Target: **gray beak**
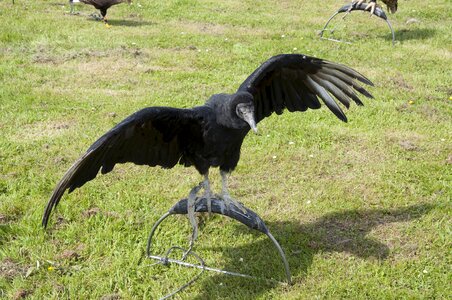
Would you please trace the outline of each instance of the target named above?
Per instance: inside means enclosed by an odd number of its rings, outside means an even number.
[[[252,114],[244,114],[244,119],[250,126],[252,130],[253,130],[256,134],[258,131],[254,118],[254,114],[250,113]]]
[[[254,107],[251,105],[240,103],[242,104],[238,104],[236,109],[237,111],[237,115],[243,120],[248,123],[251,129],[256,133],[258,132],[257,128],[254,115]]]

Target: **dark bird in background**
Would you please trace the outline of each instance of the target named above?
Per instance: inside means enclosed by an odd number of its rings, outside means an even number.
[[[395,13],[397,11],[398,5],[398,0],[382,0],[382,2],[386,4],[388,9],[391,13]],[[377,5],[376,0],[370,0],[368,6],[367,4],[366,10],[370,10],[371,16],[372,16],[374,12]],[[359,1],[355,1],[351,4],[355,4],[359,5],[367,1],[363,0],[357,0]]]
[[[57,206],[66,189],[70,192],[96,177],[99,169],[103,175],[113,170],[115,164],[130,162],[140,165],[157,166],[172,168],[178,163],[186,167],[193,166],[204,178],[203,182],[193,188],[189,195],[189,218],[196,232],[196,221],[194,217],[194,206],[197,192],[201,187],[205,190],[201,198],[207,198],[208,202],[213,197],[208,176],[210,167],[219,167],[222,180],[222,192],[220,196],[228,207],[233,203],[243,210],[242,206],[229,195],[227,181],[227,176],[238,164],[242,142],[250,130],[257,132],[256,124],[273,113],[280,114],[286,109],[291,112],[321,108],[320,100],[341,120],[346,122],[347,118],[333,98],[337,98],[347,109],[351,101],[363,105],[354,90],[372,99],[374,97],[356,82],[373,85],[369,80],[356,71],[346,66],[299,54],[282,54],[271,58],[254,71],[240,86],[235,94],[215,94],[203,105],[188,109],[183,109],[168,107],[151,107],[142,109],[128,117],[98,139],[72,166],[57,185],[45,209],[41,225],[46,227],[52,209]]]
[[[119,4],[125,2],[131,3],[131,0],[69,0],[70,5],[71,9],[70,13],[73,13],[74,9],[73,8],[74,3],[76,3],[80,2],[94,6],[95,8],[99,10],[102,17],[102,19],[107,26],[108,22],[106,17],[107,11],[111,6]]]

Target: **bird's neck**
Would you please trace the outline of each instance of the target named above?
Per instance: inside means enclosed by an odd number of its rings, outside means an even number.
[[[232,103],[232,95],[226,94],[215,94],[207,101],[206,105],[210,107],[213,111],[215,115],[217,124],[228,128],[237,129],[245,129],[250,126],[248,124],[238,117],[236,113],[236,105]]]

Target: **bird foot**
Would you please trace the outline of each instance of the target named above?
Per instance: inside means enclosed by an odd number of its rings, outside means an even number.
[[[365,10],[369,10],[370,12],[370,16],[372,16],[373,15],[375,10],[377,6],[376,2],[374,1],[370,1],[366,7]],[[350,13],[354,7],[358,6],[365,2],[365,0],[357,0],[352,2],[352,6],[347,10],[347,13]]]
[[[197,195],[199,191],[202,187],[202,183],[200,183],[200,184],[194,187],[193,187],[188,196],[187,200],[187,215],[190,222],[193,228],[193,232],[190,245],[192,245],[194,241],[197,238],[198,234],[198,225],[195,214],[195,208],[197,200],[199,199]]]
[[[205,191],[203,195],[200,197],[201,199],[204,198],[207,200],[207,205],[209,216],[210,216],[212,211],[211,207],[212,207],[211,201],[214,196],[212,193],[211,189],[210,191],[210,187],[207,182],[202,182],[201,184]]]
[[[364,0],[359,0],[357,1],[352,1],[350,8],[346,11],[347,14],[351,12],[355,7],[360,5],[360,4],[364,2]]]
[[[98,21],[102,21],[103,19],[104,18],[100,15],[96,13],[92,13],[91,15],[90,13],[90,17],[91,17],[96,20]]]
[[[191,224],[193,228],[193,233],[191,243],[197,238],[198,232],[198,226],[195,214],[196,205],[198,201],[204,198],[207,200],[207,204],[209,215],[210,215],[212,210],[211,207],[211,202],[213,195],[207,183],[201,182],[196,186],[192,188],[188,196],[187,201],[188,199],[187,215]],[[198,194],[201,188],[204,188],[205,190],[204,194],[199,198]]]
[[[230,209],[230,206],[233,205],[240,209],[245,215],[247,214],[247,210],[245,209],[244,205],[239,202],[226,193],[222,194],[224,195],[219,196],[224,202],[227,208]]]
[[[367,6],[365,9],[366,10],[370,10],[370,16],[372,17],[377,6],[376,2],[372,2],[372,0]]]

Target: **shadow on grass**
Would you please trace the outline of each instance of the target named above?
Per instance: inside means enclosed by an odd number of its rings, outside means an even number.
[[[154,22],[146,21],[128,20],[108,20],[109,24],[113,26],[118,26],[135,27],[151,25],[155,25],[158,23]]]
[[[117,20],[117,19],[109,19],[107,14],[107,19],[109,24],[113,26],[137,27],[142,26],[155,25],[159,23],[149,21],[139,20],[121,19]],[[96,22],[103,24],[103,22],[99,13],[98,12],[86,13],[80,12],[76,12],[72,14],[66,13],[64,14],[71,17],[81,17],[86,19],[87,21]]]
[[[128,20],[122,20],[110,19],[106,18],[108,19],[108,23],[112,26],[118,26],[133,27],[137,27],[151,25],[155,25],[158,23],[148,21]],[[102,22],[102,21],[89,16],[88,16],[87,20],[95,22]]]
[[[395,30],[395,40],[401,42],[411,40],[424,40],[432,38],[436,33],[436,30],[431,28],[413,28],[411,29],[403,29]],[[392,40],[392,36],[393,35],[389,34],[383,37],[387,40]]]
[[[2,249],[3,245],[7,243],[9,241],[14,238],[14,237],[17,233],[13,228],[11,224],[0,224],[0,250]],[[0,260],[1,262],[1,257]]]
[[[426,204],[420,204],[407,207],[392,209],[358,210],[351,210],[328,214],[308,224],[301,224],[297,221],[273,222],[266,223],[285,251],[290,267],[293,278],[294,284],[302,283],[313,260],[314,255],[319,252],[345,252],[364,259],[372,259],[383,260],[388,256],[390,251],[388,246],[377,240],[366,236],[369,232],[378,226],[395,222],[405,222],[419,218],[430,211],[434,206]],[[253,242],[239,247],[210,248],[214,251],[221,251],[226,262],[224,268],[225,270],[236,271],[262,278],[268,278],[272,277],[281,281],[285,280],[283,265],[279,256],[269,240],[265,238],[260,238],[262,234],[256,233]],[[221,293],[221,286],[227,286],[229,291],[235,287],[240,291],[240,296],[249,299],[260,295],[267,290],[277,287],[278,283],[234,277],[209,273],[202,282],[204,292],[198,295],[196,299],[206,299],[217,296],[226,297],[227,295]],[[237,224],[238,234],[247,234],[248,228]],[[244,262],[240,262],[240,258],[244,258]],[[333,265],[330,271],[334,271]]]

